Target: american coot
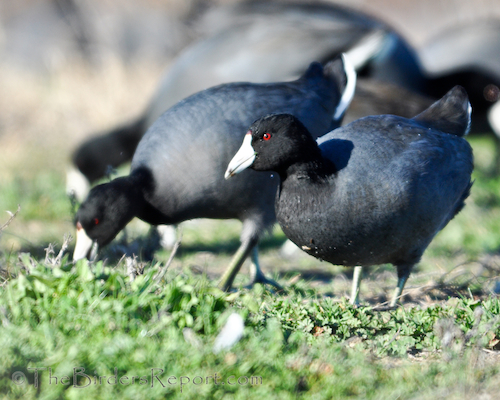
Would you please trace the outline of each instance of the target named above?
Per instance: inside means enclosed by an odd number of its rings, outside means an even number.
[[[175,224],[192,218],[238,219],[243,222],[241,245],[220,282],[222,289],[229,289],[235,276],[244,260],[255,247],[262,232],[276,221],[273,200],[279,180],[271,174],[251,171],[234,182],[226,182],[223,177],[226,166],[239,146],[248,126],[258,117],[275,112],[291,113],[301,120],[315,138],[338,126],[353,94],[355,85],[355,73],[340,56],[323,68],[320,63],[312,63],[304,75],[296,81],[266,84],[238,83],[221,85],[190,96],[165,112],[148,131],[140,143],[133,158],[130,175],[94,187],[76,214],[77,238],[73,259],[85,257],[94,241],[100,246],[110,242],[134,216],[152,224]],[[256,270],[256,279],[264,279],[257,262],[257,251],[253,250],[252,260]]]
[[[303,72],[312,60],[325,61],[342,52],[356,54],[365,76],[401,86],[408,90],[404,99],[417,98],[416,93],[435,99],[444,95],[450,87],[459,84],[466,88],[474,108],[472,131],[483,133],[498,127],[486,113],[491,105],[500,98],[500,40],[500,23],[496,21],[477,21],[442,32],[417,49],[412,49],[399,34],[381,21],[357,11],[334,4],[285,2],[254,1],[217,8],[199,24],[213,27],[206,37],[186,48],[166,72],[148,106],[138,118],[105,134],[90,138],[75,150],[72,163],[92,182],[103,177],[110,166],[114,167],[130,161],[138,142],[151,124],[168,108],[186,96],[210,86],[232,81],[272,82],[295,78]],[[392,100],[401,98],[397,88],[387,92],[382,83],[378,85],[382,90],[369,91],[367,96],[363,96],[365,79],[359,79],[354,103],[347,113],[345,123],[367,115],[387,113],[410,117],[414,115],[407,101],[398,103]],[[68,186],[82,193],[86,193],[73,179],[68,178]],[[500,142],[498,142],[497,161],[500,172]],[[373,86],[368,79],[368,91]]]
[[[360,267],[390,262],[398,268],[398,284],[390,306],[395,305],[413,268],[434,236],[460,211],[470,191],[473,160],[471,147],[463,137],[467,132],[470,124],[471,109],[466,92],[462,87],[456,86],[440,100],[412,119],[388,115],[365,117],[327,134],[315,141],[303,124],[291,115],[272,115],[264,117],[253,124],[244,139],[240,149],[229,164],[225,175],[226,179],[250,166],[256,171],[276,171],[281,181],[275,200],[277,218],[286,236],[309,254],[337,265],[356,266],[357,276],[353,283],[352,302],[357,300]]]
[[[115,167],[131,160],[137,145],[146,131],[164,111],[184,98],[203,89],[224,83],[247,81],[258,83],[274,82],[295,79],[304,73],[311,61],[327,62],[341,53],[351,50],[350,59],[356,67],[361,67],[384,48],[389,55],[392,49],[404,45],[401,40],[395,45],[390,29],[380,22],[361,13],[333,4],[312,3],[308,4],[259,1],[253,1],[226,7],[218,7],[200,22],[213,27],[208,36],[186,48],[166,71],[148,105],[138,118],[106,133],[89,138],[77,148],[72,156],[73,163],[91,183],[104,177],[110,166]],[[86,194],[86,190],[68,180],[68,190]],[[383,60],[377,59],[377,68],[386,69]],[[391,70],[397,69],[397,64]]]

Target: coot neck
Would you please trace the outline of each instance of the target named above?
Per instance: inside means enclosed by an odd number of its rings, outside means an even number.
[[[149,216],[152,212],[151,207],[147,199],[153,195],[155,187],[154,179],[151,172],[146,167],[140,167],[132,172],[127,178],[127,183],[129,192],[128,196],[134,205],[134,216],[135,216],[147,222],[151,219]]]
[[[330,160],[323,157],[318,147],[313,157],[301,157],[301,160],[295,162],[284,168],[278,172],[280,176],[281,182],[285,182],[288,179],[293,178],[301,181],[322,183],[326,181],[337,172],[335,165]]]
[[[150,203],[155,200],[156,183],[151,172],[147,167],[142,166],[135,169],[128,178],[129,178],[129,182],[133,187],[131,190],[131,196],[134,196],[135,200],[135,216],[144,221],[152,225],[163,224],[170,224],[179,222],[171,218],[173,216],[164,213]],[[164,202],[168,205],[169,200],[165,198]]]
[[[312,160],[296,162],[291,165],[280,173],[280,185],[275,200],[275,207],[277,219],[284,231],[287,231],[292,226],[296,226],[297,221],[304,221],[308,219],[311,213],[316,213],[318,209],[321,209],[329,203],[331,191],[334,190],[335,183],[334,178],[337,170],[331,161],[320,156]]]
[[[121,214],[121,219],[127,223],[135,217],[139,216],[143,211],[145,205],[144,194],[144,185],[143,176],[134,174],[128,176],[116,178],[108,184],[112,185],[119,194],[116,201]]]

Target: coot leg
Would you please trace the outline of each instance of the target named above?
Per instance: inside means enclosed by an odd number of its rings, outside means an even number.
[[[257,283],[264,284],[268,284],[273,286],[279,290],[284,290],[278,283],[273,280],[266,277],[262,271],[259,264],[258,255],[258,249],[256,245],[251,252],[251,263],[252,261],[250,272],[250,281],[247,287],[249,288],[253,287],[253,285]]]
[[[160,238],[160,244],[164,249],[168,250],[172,250],[177,240],[177,233],[178,225],[158,225],[156,228]]]
[[[229,266],[224,273],[220,280],[218,285],[221,290],[226,291],[230,290],[233,282],[242,265],[245,260],[249,255],[252,249],[257,246],[258,241],[258,237],[251,237],[250,239],[244,240],[237,251],[233,257]]]
[[[359,303],[358,297],[359,295],[360,283],[361,279],[362,267],[360,266],[356,266],[355,268],[354,266],[353,279],[352,286],[350,303],[354,305],[358,305]]]
[[[398,282],[394,294],[390,303],[390,307],[395,307],[398,301],[402,294],[405,284],[409,277],[411,271],[414,265],[408,265],[397,265],[398,278]]]

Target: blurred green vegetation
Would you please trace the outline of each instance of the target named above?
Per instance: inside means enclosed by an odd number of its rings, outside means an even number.
[[[320,296],[303,282],[289,288],[286,294],[274,295],[260,286],[230,294],[222,293],[205,276],[168,272],[163,281],[154,280],[160,264],[152,265],[133,281],[129,281],[123,264],[107,268],[101,261],[92,267],[84,260],[72,266],[65,257],[60,265],[40,263],[23,254],[15,272],[0,292],[2,358],[0,362],[0,390],[6,398],[124,398],[225,398],[244,398],[265,396],[271,398],[360,398],[369,399],[392,398],[457,398],[468,393],[497,390],[500,364],[491,362],[488,352],[495,352],[500,338],[499,314],[500,302],[499,298],[488,298],[483,301],[458,297],[424,308],[399,309],[392,311],[375,311],[370,308],[355,308],[344,301]],[[230,313],[238,313],[244,318],[246,326],[243,339],[230,350],[214,354],[211,347]],[[148,385],[108,383],[116,368],[117,377],[146,377]],[[180,387],[179,380],[181,376],[190,378],[202,376],[204,383],[196,385],[192,382]],[[67,386],[49,377],[69,377]],[[38,388],[34,387],[34,368],[39,368]],[[204,379],[216,375],[220,377],[219,385]],[[167,384],[167,377],[177,376],[177,384]],[[92,380],[94,376],[106,376],[104,383]],[[185,327],[190,331],[191,340],[184,339]],[[152,368],[162,382],[151,378]],[[241,384],[227,385],[240,379]]]

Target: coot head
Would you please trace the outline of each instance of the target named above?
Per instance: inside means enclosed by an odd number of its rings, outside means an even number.
[[[78,260],[87,256],[91,248],[94,243],[100,247],[105,245],[112,241],[116,236],[137,213],[137,210],[142,203],[140,196],[136,195],[136,188],[129,181],[122,178],[119,178],[109,183],[96,186],[90,192],[87,198],[78,211],[75,218],[76,232],[76,244],[74,252],[74,261]]]
[[[258,171],[276,171],[281,175],[291,166],[300,162],[314,162],[322,156],[316,143],[307,129],[297,118],[289,114],[272,114],[264,117],[254,122],[245,136],[242,146],[229,165],[225,174],[226,179],[240,172],[249,167]]]

